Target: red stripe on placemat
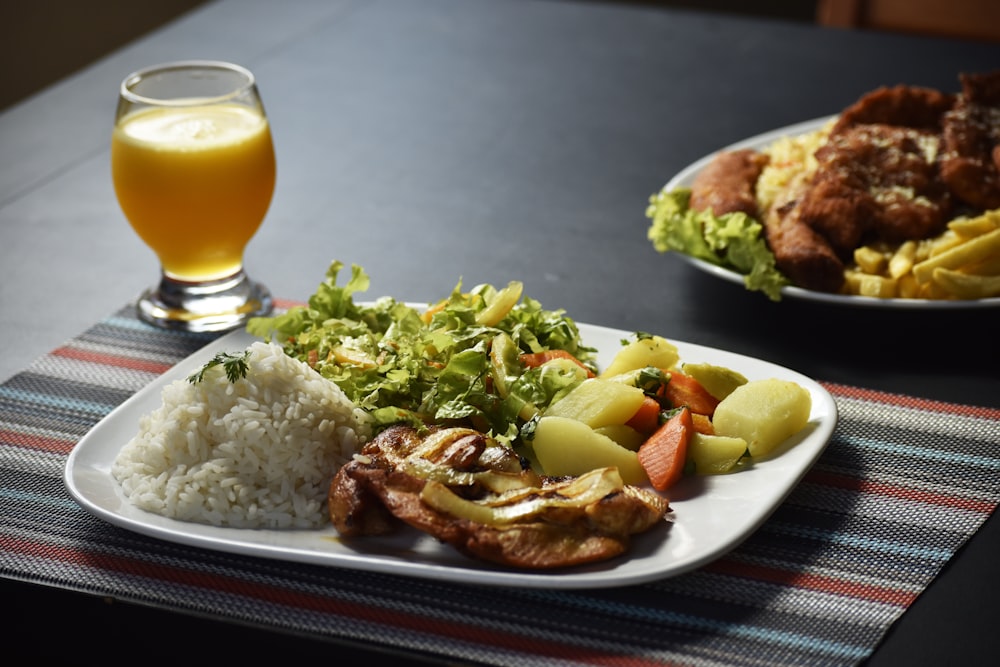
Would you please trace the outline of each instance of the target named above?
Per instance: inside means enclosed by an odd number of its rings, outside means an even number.
[[[8,430],[0,430],[0,442],[7,443],[16,446],[52,453],[63,454],[67,454],[71,451],[77,440],[72,440],[38,436],[26,433]]]
[[[863,493],[916,501],[922,503],[955,508],[989,515],[998,504],[984,500],[932,492],[924,489],[905,487],[872,480],[868,480],[812,469],[803,477],[805,481],[842,489]]]
[[[0,429],[0,443],[56,454],[69,454],[77,440],[67,440],[63,438],[52,438],[15,431]]]
[[[822,386],[835,396],[862,400],[884,404],[933,412],[975,417],[994,420],[1000,420],[1000,409],[983,407],[938,401],[893,393],[828,382],[819,382]]]
[[[611,667],[639,667],[662,666],[663,662],[634,656],[608,653],[584,647],[544,641],[518,634],[505,633],[493,627],[486,628],[435,617],[425,617],[392,609],[380,608],[290,589],[250,582],[243,579],[170,566],[160,562],[154,563],[118,557],[107,553],[77,550],[24,540],[1,541],[5,551],[96,569],[121,573],[161,582],[166,585],[188,586],[256,599],[263,602],[388,626],[469,643],[596,665]]]
[[[736,576],[799,588],[894,605],[905,608],[913,602],[917,596],[915,592],[888,588],[802,572],[797,572],[748,563],[729,558],[722,558],[705,566],[705,570],[727,575]]]
[[[65,346],[56,349],[51,352],[52,355],[75,360],[157,374],[161,374],[170,369],[171,364],[102,353]]]

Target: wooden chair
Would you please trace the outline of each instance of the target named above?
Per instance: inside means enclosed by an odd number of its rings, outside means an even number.
[[[882,30],[986,41],[1000,41],[1000,0],[817,0],[817,22],[822,25],[837,27]]]

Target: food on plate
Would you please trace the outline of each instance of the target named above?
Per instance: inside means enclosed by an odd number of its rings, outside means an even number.
[[[236,528],[316,528],[327,524],[326,499],[331,472],[350,458],[371,433],[370,419],[337,388],[303,363],[286,355],[278,345],[256,342],[241,354],[223,354],[190,378],[169,383],[162,391],[162,405],[140,420],[138,433],[126,444],[115,459],[111,472],[128,500],[136,507],[174,519]]]
[[[329,505],[332,523],[344,537],[390,533],[400,521],[421,530],[467,555],[503,565],[532,569],[551,569],[605,560],[626,552],[632,535],[644,532],[662,521],[668,508],[667,501],[656,493],[624,484],[616,468],[591,469],[571,478],[540,477],[522,465],[512,451],[476,430],[457,427],[434,429],[424,433],[409,425],[390,426],[363,447],[359,455],[339,470],[331,484]]]
[[[681,367],[682,372],[692,377],[700,383],[712,396],[720,401],[730,394],[735,388],[744,384],[748,381],[744,375],[735,370],[708,363],[684,363]]]
[[[515,281],[500,289],[484,284],[465,291],[458,284],[449,296],[423,310],[384,296],[369,304],[354,303],[353,294],[367,290],[370,278],[356,265],[345,285],[336,285],[343,263],[334,261],[307,306],[297,306],[278,316],[250,320],[248,332],[281,344],[287,354],[305,363],[342,388],[352,402],[370,414],[377,430],[400,421],[417,425],[465,422],[506,442],[514,441],[523,422],[557,395],[579,382],[594,366],[596,351],[584,345],[575,322],[562,311],[544,309],[538,302],[522,294],[523,286]],[[521,355],[535,355],[559,349],[565,356],[528,368]]]
[[[643,402],[645,395],[642,389],[623,382],[601,378],[589,378],[579,383],[547,408],[543,414],[547,417],[564,417],[579,421],[594,429],[617,424],[624,424],[636,413]]]
[[[705,434],[694,431],[688,444],[687,454],[696,470],[705,475],[727,473],[734,469],[745,455],[747,450],[747,442],[741,437]]]
[[[790,279],[776,268],[775,257],[763,235],[763,227],[757,219],[740,211],[716,216],[708,211],[698,211],[689,206],[691,192],[690,188],[678,188],[670,191],[662,190],[652,196],[646,214],[652,221],[647,235],[656,250],[662,253],[670,251],[680,252],[713,264],[729,268],[743,275],[746,287],[751,290],[761,291],[773,300],[781,299],[781,288],[790,284]]]
[[[732,472],[805,426],[772,408],[776,404],[801,406],[802,387],[788,382],[743,412],[729,410],[757,431],[717,430],[717,412],[755,382],[726,367],[680,358],[678,347],[663,337],[642,333],[623,341],[603,372],[598,372],[596,350],[585,345],[573,320],[528,298],[516,280],[500,289],[484,284],[464,292],[459,282],[448,298],[419,309],[385,296],[367,304],[356,304],[352,295],[368,288],[368,276],[355,265],[345,286],[336,284],[342,264],[334,261],[310,302],[273,317],[252,319],[247,330],[266,339],[242,351],[220,353],[186,379],[165,387],[162,406],[142,418],[139,432],[118,454],[111,472],[131,504],[176,519],[239,528],[317,528],[332,524],[344,538],[384,534],[403,523],[423,530],[467,555],[523,568],[554,568],[607,559],[625,552],[631,537],[662,523],[671,508],[664,493],[686,475]]]
[[[594,469],[605,467],[616,467],[625,482],[638,485],[646,484],[648,480],[646,473],[639,461],[637,452],[619,444],[613,438],[581,421],[570,417],[544,415],[538,420],[531,435],[530,452],[544,474],[554,477],[579,475]]]
[[[685,466],[689,457],[688,448],[695,431],[691,408],[685,405],[680,407],[655,429],[639,448],[637,456],[640,465],[645,472],[651,485],[659,491],[665,491],[678,482],[684,474]],[[744,443],[743,452],[746,448]]]
[[[605,378],[615,378],[625,373],[632,372],[646,367],[667,368],[673,367],[679,361],[679,355],[677,346],[660,336],[652,335],[642,335],[624,343],[622,348],[617,351],[613,359],[599,375]]]
[[[976,299],[1000,296],[1000,210],[993,210],[971,218],[958,218],[950,222],[945,232],[931,239],[906,242],[897,246],[881,244],[865,245],[854,251],[854,263],[847,269],[845,287],[848,292],[865,296],[892,298],[945,298]]]
[[[692,185],[690,207],[700,211],[708,211],[718,216],[728,213],[742,212],[752,217],[757,216],[757,203],[755,191],[755,185],[768,161],[767,156],[750,149],[725,152],[721,154],[700,172]]]
[[[912,128],[917,130],[935,132],[940,130],[942,117],[955,103],[955,95],[931,89],[899,85],[892,87],[883,87],[869,93],[842,111],[833,128],[834,133],[850,127],[862,125],[885,125]]]
[[[760,380],[751,382],[739,372],[721,366],[681,360],[676,346],[661,337],[639,333],[618,351],[602,374],[585,380],[558,397],[523,430],[524,452],[547,475],[577,474],[588,467],[617,466],[628,483],[648,483],[659,491],[666,491],[688,474],[717,474],[731,472],[771,453],[777,445],[806,427],[811,409],[810,393],[794,381]],[[721,431],[718,424],[719,408],[724,405]],[[696,435],[700,435],[696,452],[690,451]]]
[[[678,251],[744,274],[747,288],[764,291],[772,300],[780,299],[781,287],[789,284],[816,291],[893,298],[961,299],[988,296],[994,281],[971,276],[996,276],[958,268],[942,272],[932,288],[915,289],[880,265],[876,273],[865,264],[875,254],[901,253],[892,272],[903,274],[906,256],[919,244],[945,238],[948,222],[980,215],[1000,206],[1000,71],[983,74],[961,74],[961,93],[953,94],[903,84],[870,92],[819,129],[799,137],[785,137],[760,150],[736,149],[719,152],[695,177],[689,187],[655,193],[646,212],[652,223],[647,234],[658,251]],[[751,248],[756,262],[745,258],[743,248]]]
[[[806,390],[794,382],[773,378],[749,381],[737,388],[718,404],[712,417],[716,435],[738,438],[745,440],[750,457],[767,456],[780,444],[804,428],[808,422],[811,406],[811,396]]]
[[[957,196],[975,206],[985,209],[1000,208],[1000,109],[1000,73],[986,74],[968,74],[962,76],[962,93],[954,106],[944,116],[943,141],[944,154],[941,167],[943,179]]]

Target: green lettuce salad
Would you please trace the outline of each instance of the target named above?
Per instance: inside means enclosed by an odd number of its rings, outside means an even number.
[[[746,289],[763,292],[773,301],[781,300],[781,287],[790,284],[788,279],[776,269],[774,256],[763,239],[761,223],[742,212],[730,213],[717,217],[710,212],[695,211],[688,208],[691,192],[689,188],[679,188],[669,191],[663,190],[651,196],[646,215],[652,222],[648,230],[648,237],[658,252],[676,251],[743,274]]]
[[[543,408],[581,381],[583,367],[593,370],[597,350],[583,346],[576,323],[562,312],[543,309],[540,303],[521,294],[522,284],[513,282],[501,289],[485,284],[463,292],[460,280],[449,296],[423,310],[386,296],[366,304],[355,303],[354,295],[368,290],[370,281],[364,270],[355,264],[345,285],[336,284],[344,264],[335,260],[307,305],[294,307],[274,317],[251,319],[247,332],[282,345],[287,354],[306,363],[339,386],[354,403],[374,416],[376,430],[394,423],[407,422],[416,425],[467,420],[501,440],[514,441],[525,422],[526,405]],[[519,355],[564,349],[583,364],[547,364],[533,368],[524,366]]]

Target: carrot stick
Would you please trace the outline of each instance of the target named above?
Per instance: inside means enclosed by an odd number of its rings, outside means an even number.
[[[710,418],[706,415],[696,413],[692,413],[692,419],[694,431],[703,435],[715,435],[714,426]]]
[[[669,400],[672,407],[677,408],[686,406],[696,413],[711,416],[720,401],[712,396],[694,377],[675,371],[670,371],[670,381],[661,389],[662,396]]]
[[[659,426],[659,419],[661,407],[659,401],[649,396],[645,396],[643,401],[636,413],[625,423],[644,435],[648,435],[654,432]]]
[[[685,407],[681,409],[662,425],[643,443],[638,451],[638,459],[648,477],[653,488],[659,491],[664,491],[678,481],[683,473],[688,445],[694,430],[690,409]]]
[[[588,378],[596,375],[571,353],[565,350],[557,349],[553,349],[535,353],[521,353],[520,358],[521,362],[528,368],[535,368],[553,359],[567,359],[574,362],[586,370]]]

